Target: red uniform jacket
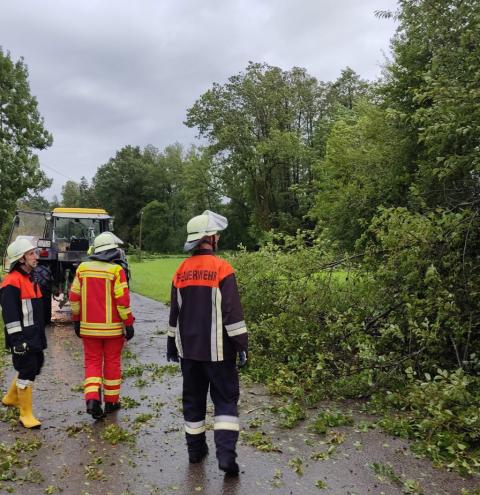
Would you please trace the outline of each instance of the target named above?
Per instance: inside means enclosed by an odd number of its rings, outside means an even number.
[[[95,260],[81,263],[76,272],[75,278],[72,284],[69,297],[71,302],[72,314],[72,319],[76,321],[80,320],[80,335],[87,337],[97,337],[102,338],[117,337],[123,335],[124,326],[133,325],[134,320],[130,305],[130,297],[125,273],[122,267],[113,263]]]

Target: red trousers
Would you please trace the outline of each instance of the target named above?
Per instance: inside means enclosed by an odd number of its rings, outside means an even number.
[[[123,335],[114,338],[82,337],[84,349],[84,361],[85,375],[84,388],[85,400],[95,399],[96,400],[101,400],[100,391],[103,384],[104,402],[118,402],[119,398],[121,379],[121,355],[125,339]]]

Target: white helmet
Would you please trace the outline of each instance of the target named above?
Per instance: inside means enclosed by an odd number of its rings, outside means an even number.
[[[29,251],[37,248],[37,247],[30,238],[22,237],[18,237],[15,241],[8,246],[7,251],[7,262],[5,267],[7,271],[11,271],[15,264],[15,262],[22,258],[23,255]]]
[[[93,245],[93,249],[94,253],[97,253],[112,249],[118,248],[120,244],[124,242],[111,232],[107,231],[98,235],[94,240]]]
[[[187,222],[187,240],[184,246],[184,251],[189,251],[198,245],[204,237],[213,235],[226,229],[228,225],[228,221],[226,217],[213,212],[209,210],[205,210],[202,214],[194,217]]]

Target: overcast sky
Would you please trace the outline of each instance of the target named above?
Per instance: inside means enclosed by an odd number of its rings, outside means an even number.
[[[396,0],[15,0],[0,0],[0,44],[15,60],[23,56],[29,69],[31,92],[38,98],[40,112],[54,138],[53,146],[40,154],[42,168],[55,181],[46,196],[59,195],[63,184],[69,179],[78,181],[83,174],[90,180],[98,168],[125,145],[153,145],[161,149],[175,141],[188,146],[195,142],[196,132],[183,124],[187,110],[214,82],[225,83],[229,77],[244,70],[249,61],[263,62],[289,70],[294,66],[305,67],[309,74],[323,81],[335,80],[343,68],[349,66],[367,80],[379,77],[395,27],[393,21],[376,19],[374,10],[395,10]]]

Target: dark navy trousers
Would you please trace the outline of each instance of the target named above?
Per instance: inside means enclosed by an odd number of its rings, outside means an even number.
[[[205,446],[205,421],[207,401],[207,395],[209,388],[211,398],[214,405],[214,435],[217,458],[228,460],[236,459],[236,445],[239,434],[238,401],[239,397],[239,383],[238,372],[234,361],[205,362],[186,359],[181,359],[181,366],[183,377],[183,409],[185,424],[187,446],[190,454],[201,452]]]
[[[43,351],[30,351],[23,355],[12,354],[12,360],[14,369],[18,372],[18,379],[30,381],[34,381],[36,376],[40,373],[44,363],[44,355]]]

